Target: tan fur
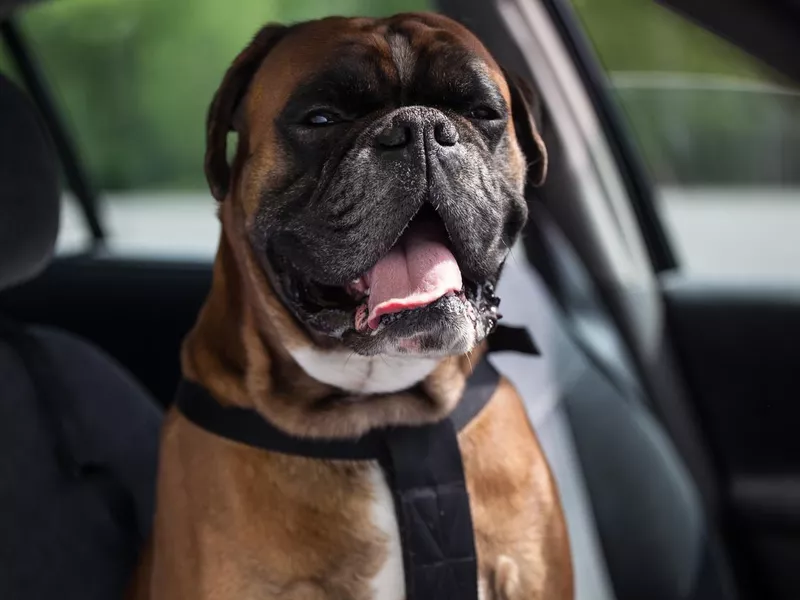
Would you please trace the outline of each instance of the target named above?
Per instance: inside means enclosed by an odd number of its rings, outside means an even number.
[[[177,414],[171,414],[162,439],[162,452],[174,460],[164,461],[159,474],[159,509],[155,526],[156,561],[153,570],[152,598],[284,598],[288,599],[335,598],[370,599],[364,584],[380,567],[385,552],[381,537],[364,517],[369,508],[370,490],[365,464],[338,464],[273,454],[222,440],[195,427]]]
[[[519,568],[517,562],[505,555],[500,555],[497,560],[494,571],[494,594],[500,600],[512,600],[520,595],[521,590]]]
[[[567,534],[559,497],[547,464],[518,395],[509,382],[504,379],[493,400],[461,433],[460,438],[482,576],[492,582],[496,599],[572,599],[572,575]]]
[[[322,461],[280,455],[237,444],[202,431],[173,410],[168,416],[162,434],[154,535],[130,596],[139,600],[244,600],[373,600],[370,584],[388,555],[387,537],[367,518],[374,493],[367,464]],[[229,189],[212,183],[212,189],[228,189],[219,213],[223,231],[214,268],[213,288],[182,351],[183,376],[204,385],[220,402],[254,408],[285,431],[308,436],[351,436],[390,423],[418,424],[438,420],[456,405],[481,347],[469,355],[444,360],[423,383],[425,395],[408,392],[319,404],[334,391],[306,375],[291,357],[289,349],[315,344],[324,349],[326,341],[313,339],[300,329],[274,294],[252,254],[246,232],[258,202],[258,190],[280,171],[283,158],[275,149],[274,116],[302,76],[312,70],[330,53],[329,40],[352,35],[388,47],[384,38],[374,35],[374,19],[334,19],[305,24],[279,41],[258,68],[244,101],[242,131]],[[572,577],[568,543],[560,501],[549,470],[516,391],[505,380],[486,409],[459,435],[476,532],[482,587],[499,600],[572,599]],[[483,47],[465,29],[442,17],[426,15],[417,19],[441,28],[472,48],[502,80],[500,70]],[[417,44],[444,43],[426,35],[423,25]],[[221,124],[209,122],[218,140]],[[510,158],[519,169],[525,168],[518,156]],[[269,32],[257,42],[270,45]],[[251,60],[244,51],[236,63]],[[219,94],[215,102],[230,102]]]

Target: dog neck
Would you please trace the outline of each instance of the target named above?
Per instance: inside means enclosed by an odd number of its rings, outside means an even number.
[[[324,347],[314,342],[295,321],[272,290],[254,256],[243,227],[244,216],[237,214],[237,204],[230,197],[221,204],[222,232],[213,271],[212,287],[195,326],[185,340],[182,352],[182,376],[203,386],[220,402],[255,409],[276,426],[290,433],[305,437],[356,437],[373,428],[391,425],[415,425],[439,421],[458,403],[471,367],[481,357],[482,348],[468,355],[439,360],[355,356],[341,346]]]

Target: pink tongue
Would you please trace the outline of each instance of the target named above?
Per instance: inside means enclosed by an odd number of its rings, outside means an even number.
[[[445,236],[440,226],[426,223],[412,225],[391,251],[366,274],[366,283],[370,289],[368,325],[374,330],[379,326],[380,316],[429,305],[450,292],[459,292],[462,287],[461,273],[454,256],[445,244]]]

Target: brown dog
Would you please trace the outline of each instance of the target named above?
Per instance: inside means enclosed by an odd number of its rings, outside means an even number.
[[[480,290],[494,283],[527,215],[523,192],[527,173],[533,184],[543,180],[547,164],[529,92],[509,80],[480,42],[459,24],[437,15],[409,14],[381,20],[332,18],[287,27],[267,25],[230,67],[209,111],[206,170],[213,194],[219,200],[222,232],[210,295],[182,351],[183,377],[204,386],[221,404],[253,408],[280,429],[301,437],[358,436],[378,426],[438,422],[456,406],[497,314]],[[133,595],[153,599],[402,600],[405,596],[402,555],[392,499],[380,469],[372,463],[325,461],[269,452],[214,436],[173,410],[163,432],[154,536]],[[488,406],[459,434],[477,547],[481,598],[524,599],[572,599],[572,573],[566,530],[557,490],[517,393],[503,380]],[[225,158],[228,131],[238,132],[238,147],[231,167]]]

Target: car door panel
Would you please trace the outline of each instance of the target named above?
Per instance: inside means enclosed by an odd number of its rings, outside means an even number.
[[[726,508],[740,539],[774,597],[786,600],[800,598],[800,578],[797,567],[800,563],[800,404],[800,352],[797,347],[800,336],[800,285],[710,282],[688,277],[670,276],[663,280],[669,330],[704,431],[725,484]]]

